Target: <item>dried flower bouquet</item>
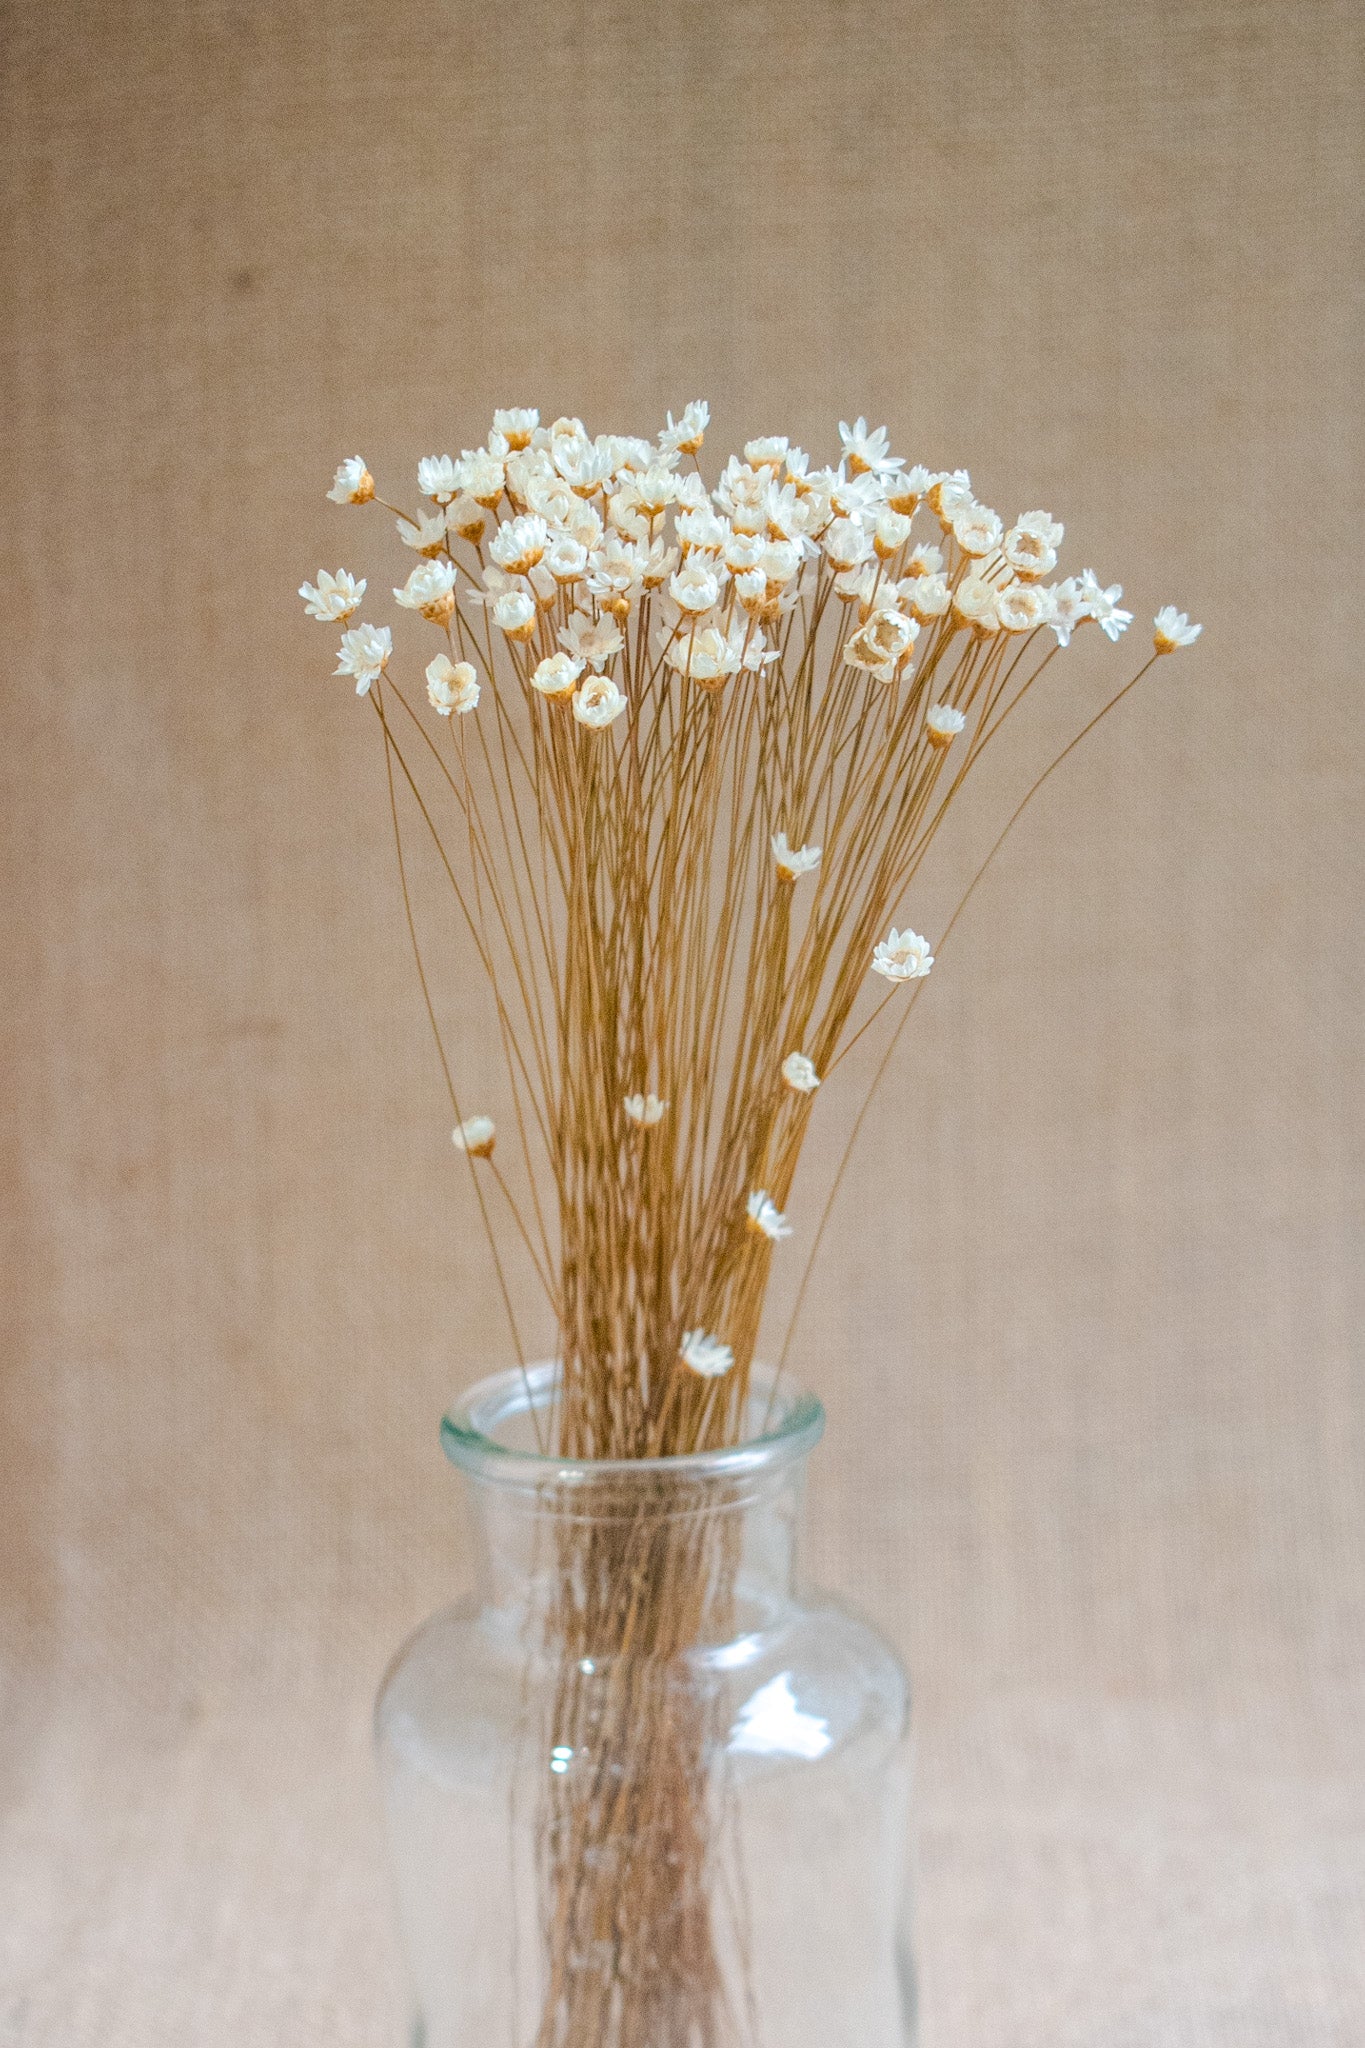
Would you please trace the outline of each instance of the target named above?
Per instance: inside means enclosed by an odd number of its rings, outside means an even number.
[[[542,1290],[557,1332],[560,1381],[542,1447],[572,1458],[654,1458],[738,1441],[771,1263],[797,1231],[788,1204],[809,1119],[853,1045],[878,1025],[888,1034],[880,1075],[934,957],[905,910],[933,838],[977,763],[1058,653],[1089,632],[1117,642],[1132,617],[1091,572],[1056,578],[1063,527],[1043,510],[1006,522],[975,499],[967,474],[907,466],[863,420],[841,427],[838,466],[819,466],[782,436],[749,441],[708,489],[699,461],[709,408],[693,402],[653,440],[587,432],[580,420],[500,410],[482,447],[419,462],[420,510],[387,505],[414,563],[393,597],[426,623],[425,704],[399,672],[390,627],[355,622],[367,585],[342,569],[301,588],[310,614],[343,627],[338,669],[372,705],[385,763],[404,906],[455,1125],[519,1360],[518,1263]],[[537,2048],[709,2048],[744,2031],[718,1959],[708,1897],[711,1733],[700,1697],[689,1712],[622,1684],[592,1738],[629,1761],[611,1796],[549,1784],[542,1832],[544,1992]],[[554,1629],[562,1667],[555,1736],[576,1732],[586,1706],[573,1676],[590,1629],[656,1670],[670,1669],[726,1597],[734,1562],[704,1520],[684,1535],[644,1526],[590,1534],[564,1558]],[[407,836],[414,826],[429,841],[488,985],[508,1082],[502,1104],[471,1103],[445,1039],[414,913]],[[1147,662],[1088,716],[1053,768],[1161,656],[1191,643],[1201,629],[1163,607]],[[362,458],[340,465],[330,496],[344,506],[385,505]],[[1005,823],[988,861],[1046,773]]]

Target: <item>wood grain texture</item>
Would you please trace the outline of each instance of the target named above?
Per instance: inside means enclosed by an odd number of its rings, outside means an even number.
[[[399,2039],[401,2005],[365,1753],[367,1707],[387,1651],[462,1573],[455,1499],[433,1433],[447,1391],[505,1355],[404,947],[374,739],[293,592],[324,561],[386,572],[381,547],[321,496],[337,456],[361,449],[378,473],[481,439],[493,404],[528,402],[634,431],[707,394],[717,446],[778,429],[827,454],[839,418],[866,411],[914,458],[967,465],[988,501],[1064,517],[1070,558],[1124,580],[1140,621],[1172,597],[1207,627],[1048,788],[942,957],[831,1234],[798,1357],[832,1413],[814,1484],[812,1566],[871,1610],[908,1651],[919,1685],[925,2048],[1355,2048],[1365,2033],[1365,1585],[1362,1220],[1361,121],[1365,19],[1349,0],[778,6],[216,0],[13,0],[1,13],[6,1002],[0,2040],[8,2048],[344,2048]],[[999,804],[1123,658],[1079,660],[994,786]],[[945,847],[914,922],[938,930],[983,821]],[[809,1204],[834,1157],[843,1111],[822,1098]],[[457,976],[448,1012],[478,1068],[477,1004]]]

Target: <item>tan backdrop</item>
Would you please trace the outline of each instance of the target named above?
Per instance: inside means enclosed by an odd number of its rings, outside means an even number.
[[[402,2015],[367,1754],[367,1706],[389,1650],[463,1575],[457,1495],[434,1438],[442,1397],[507,1351],[451,1167],[447,1123],[402,937],[374,735],[292,592],[322,562],[389,567],[378,523],[361,533],[321,495],[340,454],[404,479],[417,455],[472,444],[500,402],[642,431],[694,394],[712,398],[715,445],[786,430],[826,459],[840,415],[886,419],[907,456],[967,466],[992,503],[1048,506],[1068,521],[1070,560],[1124,580],[1141,622],[1174,597],[1207,626],[1049,787],[942,959],[831,1236],[798,1358],[831,1410],[811,1502],[813,1567],[893,1632],[917,1674],[921,1792],[916,1841],[927,2048],[1350,2048],[1365,2040],[1361,1298],[1361,8],[1350,0],[685,5],[411,0],[13,0],[3,11],[4,614],[7,1052],[0,2041],[7,2048],[389,2048]],[[1094,647],[1039,711],[1015,774],[1123,668]],[[951,859],[922,907],[931,933],[951,898]],[[824,1165],[847,1111],[821,1102]]]

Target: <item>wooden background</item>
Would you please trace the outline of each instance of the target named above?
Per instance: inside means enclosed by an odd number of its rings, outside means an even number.
[[[402,2014],[366,1750],[367,1706],[389,1650],[463,1575],[460,1522],[434,1431],[447,1392],[504,1356],[402,936],[374,735],[293,593],[324,562],[392,581],[386,535],[323,502],[334,461],[358,449],[385,478],[481,439],[495,403],[641,432],[696,394],[713,401],[712,449],[783,430],[827,458],[840,416],[886,420],[908,458],[968,467],[989,503],[1047,506],[1068,523],[1068,560],[1124,582],[1140,623],[1169,598],[1206,623],[1041,798],[941,961],[832,1231],[798,1357],[831,1412],[812,1495],[812,1566],[887,1626],[911,1658],[920,1702],[918,1873],[927,2048],[1356,2048],[1365,2034],[1365,1403],[1362,1399],[1361,249],[1365,17],[1350,0],[963,0],[947,5],[377,0],[11,0],[1,10],[5,952],[4,1401],[0,1457],[0,2043],[6,2048],[388,2048]],[[1096,647],[1068,669],[1012,761],[1018,777],[1129,662]],[[987,820],[952,842],[922,909],[932,935]],[[816,1168],[831,1158],[847,1107],[821,1101]]]

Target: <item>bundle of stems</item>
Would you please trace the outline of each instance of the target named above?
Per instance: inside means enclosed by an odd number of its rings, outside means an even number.
[[[518,1261],[534,1274],[557,1330],[558,1394],[541,1446],[573,1459],[657,1458],[736,1443],[747,1426],[751,1368],[772,1262],[798,1233],[813,1256],[823,1230],[787,1220],[788,1203],[811,1116],[864,1033],[886,1033],[878,1081],[934,959],[928,939],[898,923],[948,811],[1060,650],[1087,637],[1117,641],[1132,617],[1091,572],[1056,580],[1062,525],[1040,510],[1007,524],[974,496],[967,474],[907,466],[863,420],[842,426],[839,463],[820,468],[782,436],[750,441],[708,488],[698,459],[710,413],[696,401],[654,439],[589,433],[579,420],[500,411],[483,446],[419,463],[420,509],[388,504],[360,456],[341,464],[329,496],[346,505],[387,505],[414,565],[394,597],[435,638],[421,686],[399,668],[389,627],[353,625],[366,585],[343,569],[302,587],[310,613],[344,625],[339,666],[372,705],[385,765],[406,917],[456,1128],[521,1363],[513,1277]],[[677,1675],[690,1647],[721,1625],[734,1585],[725,1518],[641,1508],[631,1517],[562,1525],[551,1633],[560,1662],[552,1738],[614,1758],[613,1773],[547,1783],[542,1821],[544,2001],[536,2048],[707,2048],[738,2036],[710,1906],[712,1754],[704,1693]],[[410,879],[413,828],[427,841],[488,985],[507,1084],[502,1105],[471,1102],[442,1028]],[[1007,818],[971,888],[1040,784],[1160,656],[1192,642],[1200,629],[1164,606],[1147,663],[1099,704]]]

